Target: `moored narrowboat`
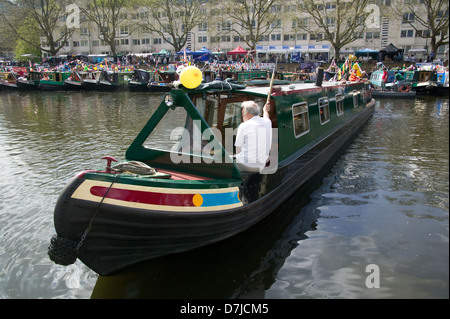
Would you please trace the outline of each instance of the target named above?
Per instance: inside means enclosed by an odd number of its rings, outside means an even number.
[[[168,83],[160,81],[150,81],[147,86],[149,91],[154,93],[167,92],[171,91],[172,87],[173,87],[171,83]]]
[[[275,86],[269,95],[270,87],[246,87],[229,83],[204,83],[193,89],[178,87],[165,94],[160,105],[126,151],[125,158],[117,164],[113,157],[104,157],[107,161],[106,166],[97,169],[81,171],[69,182],[60,195],[55,206],[54,221],[57,234],[51,240],[49,256],[56,263],[66,265],[73,263],[77,258],[100,275],[108,275],[135,263],[157,257],[187,251],[225,239],[248,229],[270,214],[297,189],[332,162],[372,116],[375,102],[371,97],[370,83],[366,82],[327,82],[319,83],[303,83]],[[233,137],[241,121],[241,103],[251,99],[263,107],[269,96],[271,103],[272,143],[269,162],[256,173],[242,172],[231,157],[234,153]]]
[[[381,89],[382,87],[382,80],[383,70],[377,70],[373,72],[372,72],[369,80],[373,87],[373,88],[377,89]],[[385,86],[386,89],[390,90],[394,87],[395,77],[395,72],[399,72],[403,76],[405,76],[405,71],[401,70],[397,71],[393,70],[388,70],[388,75],[387,80]]]
[[[102,71],[95,70],[97,71],[93,71],[87,72],[86,76],[82,79],[82,85],[85,90],[92,91],[98,90],[98,85],[100,80],[101,74],[102,76]]]
[[[0,89],[4,89],[8,90],[12,89],[16,89],[18,88],[17,83],[17,78],[15,74],[11,72],[0,72]]]
[[[128,83],[133,74],[132,72],[124,72],[106,71],[102,71],[98,80],[96,89],[100,91],[112,92],[120,90],[128,89]]]
[[[41,90],[46,91],[64,90],[66,89],[65,82],[69,77],[70,76],[70,72],[51,71],[47,72],[46,71],[42,72],[42,77],[38,85]]]
[[[437,72],[437,78],[436,82],[433,83],[434,89],[434,91],[436,94],[441,96],[446,95],[448,96],[450,94],[449,85],[449,71],[447,70],[442,70]]]
[[[131,92],[169,92],[172,88],[172,76],[173,72],[170,73],[163,78],[162,73],[158,71],[150,71],[138,69],[135,71],[130,81],[129,79],[128,85]],[[163,79],[166,79],[170,82],[167,82]]]
[[[39,90],[39,84],[42,77],[42,73],[37,71],[31,71],[25,76],[21,77],[17,79],[17,85],[19,89],[24,91]]]
[[[405,71],[405,80],[410,83],[411,83],[413,92],[415,90],[417,94],[428,94],[434,90],[434,86],[433,83],[435,83],[437,79],[436,71],[432,70],[414,70],[410,71]]]
[[[65,86],[66,90],[70,91],[77,90],[82,90],[84,89],[83,84],[83,79],[87,76],[87,72],[85,72],[73,71],[70,75],[65,81]]]
[[[237,82],[242,82],[247,80],[260,79],[267,79],[268,75],[268,71],[266,70],[254,69],[256,70],[250,70],[246,71],[242,70],[222,70],[219,75],[220,76],[222,80],[231,79]]]
[[[389,70],[387,80],[385,84],[385,88],[386,89],[382,90],[382,80],[383,70],[377,70],[372,73],[370,77],[370,81],[372,88],[372,95],[374,98],[401,99],[406,99],[415,98],[417,93],[415,90],[412,90],[413,86],[412,82],[407,82],[406,77],[406,70]],[[395,77],[396,73],[400,73],[405,80],[400,82],[396,82]]]
[[[136,69],[129,80],[128,85],[130,91],[133,92],[143,92],[148,91],[148,87],[147,86],[153,74],[153,72],[141,69]]]

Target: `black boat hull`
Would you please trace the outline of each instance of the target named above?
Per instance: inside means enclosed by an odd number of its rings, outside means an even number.
[[[171,91],[172,87],[166,83],[163,83],[153,82],[148,84],[148,90],[151,92],[159,93],[160,92],[167,92]]]
[[[17,85],[19,90],[24,91],[35,91],[40,90],[39,86],[40,85],[35,83],[31,83],[19,81],[18,80]]]
[[[40,83],[39,85],[39,89],[43,91],[65,91],[66,89],[65,85],[61,84],[62,85],[46,84]]]
[[[398,99],[396,98],[404,99],[415,98],[416,96],[416,91],[403,92],[387,91],[373,90],[371,94],[372,94],[372,97],[377,98],[389,98]]]
[[[0,83],[0,90],[17,90],[18,88],[17,84],[13,83]]]
[[[84,90],[84,88],[82,82],[74,81],[70,81],[66,80],[65,83],[65,90],[69,91],[73,91]]]
[[[148,86],[147,88],[147,83],[134,82],[130,81],[128,84],[129,90],[132,92],[148,92],[149,90]]]

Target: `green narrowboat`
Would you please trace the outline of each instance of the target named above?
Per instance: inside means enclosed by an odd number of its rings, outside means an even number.
[[[267,79],[268,75],[268,70],[256,69],[254,70],[245,71],[237,70],[225,70],[221,71],[221,75],[222,80],[231,79],[237,82],[241,82],[256,79]]]
[[[102,71],[99,79],[97,85],[97,90],[110,92],[115,91],[128,89],[128,83],[132,76],[134,72],[126,72]]]
[[[436,71],[432,70],[414,70],[410,71],[405,71],[405,78],[406,82],[411,83],[413,92],[414,90],[418,94],[429,94],[434,88],[434,84],[437,80],[437,75]]]
[[[247,87],[228,82],[212,81],[191,89],[180,86],[165,94],[160,104],[127,150],[124,159],[115,164],[116,159],[106,156],[106,167],[82,171],[74,176],[61,193],[55,206],[54,219],[56,233],[50,241],[49,256],[57,264],[68,265],[79,259],[99,275],[110,275],[127,266],[152,258],[187,251],[228,238],[248,229],[270,214],[296,190],[334,161],[373,114],[375,101],[371,98],[370,82],[344,82],[304,83],[274,86],[270,98],[272,105],[272,145],[269,162],[257,173],[241,172],[231,156],[235,153],[233,139],[241,120],[241,102],[252,99],[262,107],[268,98],[270,87]]]
[[[47,71],[49,72],[44,71],[43,73],[42,71],[42,77],[39,83],[39,88],[44,91],[64,90],[66,89],[65,82],[69,77],[71,73],[69,72],[51,71]]]

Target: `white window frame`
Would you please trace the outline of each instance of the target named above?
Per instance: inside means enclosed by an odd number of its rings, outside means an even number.
[[[301,103],[296,103],[292,105],[293,123],[293,132],[295,137],[298,138],[310,132],[310,123],[309,112],[308,103],[306,102],[299,102]],[[306,120],[307,129],[297,135],[296,132],[296,127],[295,122],[297,116],[301,116],[304,120]],[[295,112],[295,107],[301,107],[299,112]],[[305,108],[301,109],[303,106]]]

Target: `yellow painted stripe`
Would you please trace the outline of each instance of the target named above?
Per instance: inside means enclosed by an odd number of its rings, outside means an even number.
[[[125,207],[140,209],[147,209],[159,211],[184,211],[188,212],[215,211],[234,208],[242,206],[242,202],[226,205],[203,207],[198,207],[168,206],[139,203],[124,201],[115,199],[105,198],[103,203]],[[150,187],[135,185],[116,183],[114,183],[112,188],[151,192],[177,194],[216,194],[239,191],[238,187],[225,188],[219,189],[182,189]],[[75,191],[72,195],[72,198],[77,199],[95,202],[99,202],[103,199],[101,197],[92,195],[90,192],[91,187],[96,186],[109,187],[112,183],[92,180],[85,180]]]

